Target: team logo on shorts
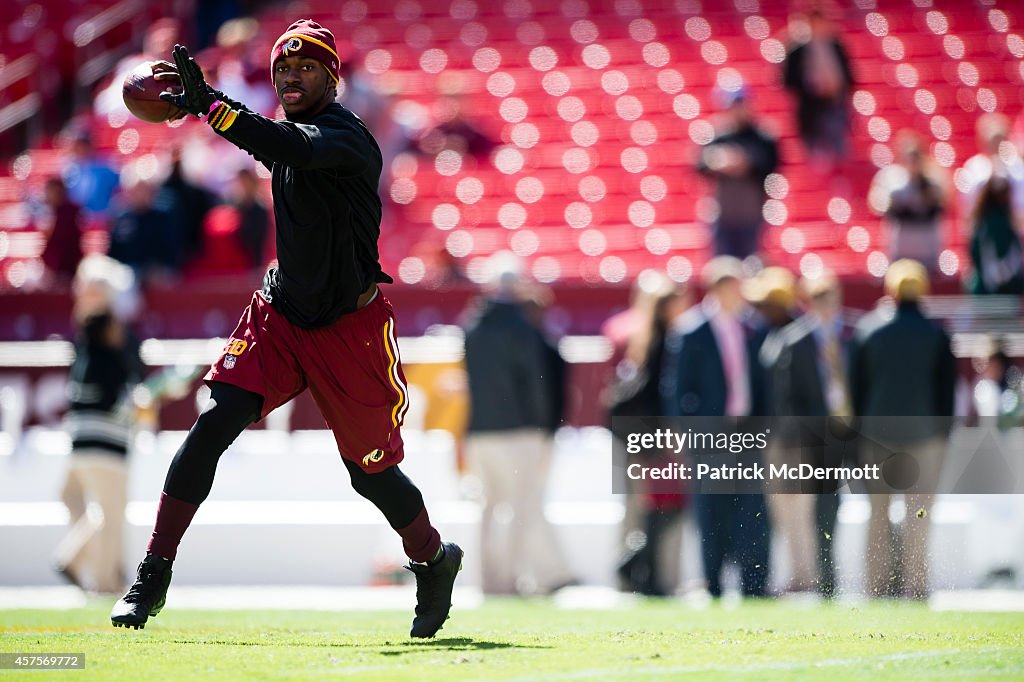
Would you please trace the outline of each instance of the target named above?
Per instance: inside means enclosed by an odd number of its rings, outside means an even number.
[[[223,364],[224,369],[231,369],[235,367],[237,358],[233,355],[227,355],[224,359],[222,364]]]
[[[296,37],[291,37],[285,44],[283,48],[283,52],[286,57],[291,53],[300,50],[302,46],[302,42],[300,38]]]
[[[368,466],[372,463],[376,463],[381,461],[384,456],[383,450],[379,449],[375,449],[363,457],[362,462],[364,467]]]

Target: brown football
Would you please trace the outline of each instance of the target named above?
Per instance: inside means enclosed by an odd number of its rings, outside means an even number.
[[[154,62],[146,62],[141,64],[128,73],[123,82],[122,89],[123,100],[126,106],[131,113],[142,121],[153,123],[165,122],[179,110],[171,104],[159,99],[159,95],[164,92],[180,93],[182,89],[180,85],[171,84],[166,81],[159,81],[155,79],[152,69]]]

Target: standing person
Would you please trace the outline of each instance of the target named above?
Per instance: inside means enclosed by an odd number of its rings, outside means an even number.
[[[636,299],[642,318],[637,328],[627,339],[624,356],[615,369],[615,375],[609,389],[609,414],[614,445],[623,464],[621,471],[625,472],[631,464],[640,462],[638,456],[626,454],[625,445],[627,434],[616,430],[615,417],[652,417],[661,414],[660,384],[665,363],[666,341],[672,326],[690,300],[674,282],[661,272],[646,270],[639,275],[637,284],[640,294]],[[686,498],[675,482],[659,481],[644,481],[640,483],[626,477],[626,506],[623,556],[617,569],[623,587],[629,591],[651,596],[664,596],[672,593],[679,581],[682,532],[680,526]],[[643,463],[647,466],[658,466],[659,462],[648,456]]]
[[[172,280],[179,274],[182,263],[182,246],[180,226],[176,215],[156,202],[156,189],[153,184],[127,173],[124,177],[126,204],[112,220],[107,255],[132,268],[138,281],[142,283],[154,280]]]
[[[106,218],[113,198],[119,186],[120,173],[113,165],[96,153],[91,136],[86,132],[78,132],[73,138],[70,149],[69,160],[62,173],[69,197],[90,216]],[[118,94],[123,79],[117,79]]]
[[[397,346],[393,311],[378,284],[393,281],[379,266],[377,244],[382,206],[377,191],[382,159],[372,135],[354,114],[335,102],[338,60],[333,33],[309,19],[294,22],[275,43],[270,62],[272,77],[287,120],[272,120],[252,112],[206,85],[201,70],[182,45],[174,48],[175,67],[184,92],[168,98],[181,110],[204,117],[215,132],[251,154],[271,171],[277,231],[278,266],[267,273],[262,291],[256,291],[219,359],[204,378],[211,389],[211,398],[172,461],[160,500],[155,527],[135,584],[114,606],[110,617],[115,626],[141,627],[163,608],[177,548],[199,506],[209,495],[219,457],[242,430],[309,388],[335,439],[355,490],[378,507],[401,538],[417,583],[417,604],[410,636],[433,637],[448,617],[455,578],[461,568],[463,552],[455,543],[444,543],[431,523],[420,492],[396,465],[405,457],[401,428],[408,406],[408,393]]]
[[[708,144],[702,148],[698,164],[698,171],[713,182],[718,209],[712,228],[715,255],[732,255],[742,260],[758,251],[763,223],[763,205],[766,198],[764,184],[765,178],[779,166],[778,146],[774,138],[758,126],[750,106],[748,92],[744,87],[733,91],[717,90],[717,97],[723,109],[718,129],[722,131]]]
[[[917,484],[903,495],[906,512],[901,534],[902,542],[897,544],[889,518],[890,497],[889,491],[869,488],[871,509],[867,553],[867,590],[870,596],[906,596],[920,599],[928,596],[928,544],[931,503],[941,470],[954,403],[956,364],[946,331],[925,317],[919,303],[930,287],[926,269],[917,261],[901,260],[892,264],[885,277],[885,291],[895,301],[895,312],[880,307],[859,321],[851,352],[850,387],[853,408],[863,440],[861,456],[870,464],[882,464],[895,453],[908,453],[919,470]],[[893,546],[901,547],[898,556]]]
[[[123,551],[123,528],[127,498],[127,457],[134,420],[134,407],[130,395],[132,387],[141,380],[142,366],[137,346],[115,312],[115,298],[132,288],[132,273],[127,267],[104,256],[91,256],[80,269],[74,283],[75,357],[70,370],[69,390],[70,406],[65,422],[72,442],[70,463],[62,492],[62,499],[69,512],[71,528],[56,551],[56,569],[70,582],[81,587],[89,585],[99,593],[118,593],[124,588]],[[93,501],[102,509],[102,521],[90,518],[85,509]]]
[[[495,271],[489,294],[465,326],[465,359],[469,390],[470,414],[466,444],[467,462],[482,482],[484,499],[480,527],[482,552],[481,559],[483,591],[487,594],[511,594],[550,591],[572,580],[544,514],[544,499],[551,454],[547,434],[558,387],[552,383],[549,350],[540,331],[529,321],[522,304],[518,265],[504,259],[507,254],[496,254],[491,261]],[[500,528],[496,513],[503,504],[511,508],[512,516],[507,533]]]
[[[215,201],[211,193],[191,180],[186,174],[182,160],[182,149],[176,145],[172,149],[170,162],[171,166],[169,174],[158,190],[159,204],[171,213],[178,228],[182,263],[200,257],[204,250],[204,235],[203,226],[205,218],[214,205]]]
[[[238,214],[239,221],[238,236],[245,254],[254,269],[262,268],[266,261],[264,256],[269,229],[269,213],[260,194],[258,177],[251,169],[245,168],[239,170],[232,186],[229,202]]]
[[[1004,114],[992,112],[984,114],[978,118],[975,128],[978,152],[966,161],[959,171],[956,185],[960,193],[960,208],[962,216],[972,215],[977,207],[979,196],[990,179],[997,175],[1003,176],[1009,183],[1010,202],[1015,219],[1019,220],[1024,214],[1024,162],[1017,147],[1010,139],[1010,122]]]
[[[664,416],[722,417],[764,416],[765,412],[760,375],[756,369],[758,340],[746,324],[746,303],[742,294],[743,269],[739,260],[730,256],[720,256],[710,260],[702,270],[701,279],[707,292],[702,302],[683,315],[677,333],[670,338],[662,385],[663,412]],[[750,495],[698,494],[694,496],[694,506],[701,537],[702,560],[708,590],[713,597],[721,596],[721,572],[728,557],[740,566],[742,594],[754,597],[766,596],[769,565],[770,531],[764,497],[759,491]]]
[[[1016,222],[1012,203],[1010,179],[1002,172],[992,175],[982,187],[975,208],[971,214],[972,232],[970,244],[971,267],[966,280],[966,288],[970,294],[998,294],[1019,295],[1024,293],[1024,252],[1019,235],[1015,227]]]
[[[63,180],[58,177],[52,177],[46,181],[44,191],[45,202],[50,211],[50,224],[46,244],[40,257],[49,274],[66,284],[74,275],[82,259],[81,240],[81,218],[79,206],[69,199]]]
[[[907,258],[921,262],[932,272],[937,272],[939,255],[943,244],[941,229],[947,205],[945,178],[928,154],[921,136],[914,131],[906,130],[898,134],[896,146],[899,161],[878,171],[872,181],[869,197],[869,205],[877,213],[884,216],[884,222],[889,234],[889,257],[891,261]]]
[[[823,10],[815,8],[807,16],[807,39],[790,46],[783,65],[783,79],[785,87],[793,93],[797,100],[797,127],[813,166],[828,174],[847,154],[850,121],[848,100],[854,81],[849,59],[833,23]]]
[[[815,279],[802,279],[801,287],[807,302],[807,313],[783,328],[773,342],[762,348],[761,361],[770,371],[773,411],[781,428],[768,452],[769,463],[776,465],[797,466],[805,462],[817,467],[825,466],[830,454],[825,452],[825,433],[816,431],[828,416],[847,417],[851,415],[847,362],[850,334],[842,318],[842,296],[838,279],[827,271]],[[835,595],[835,572],[832,548],[839,502],[837,491],[812,484],[776,485],[768,500],[773,522],[785,543],[792,572],[788,591],[808,591],[816,588],[822,596],[831,597]]]

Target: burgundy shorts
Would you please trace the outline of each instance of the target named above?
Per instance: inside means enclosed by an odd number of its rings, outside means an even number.
[[[264,396],[261,418],[299,394],[308,387],[327,424],[333,432],[341,455],[346,459],[358,463],[368,474],[378,472],[400,462],[404,456],[401,426],[408,408],[408,392],[396,342],[392,306],[381,291],[364,307],[323,328],[303,329],[291,324],[257,290],[220,356],[203,379],[227,383]]]

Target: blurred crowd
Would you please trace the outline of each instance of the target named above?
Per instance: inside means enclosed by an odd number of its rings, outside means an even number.
[[[963,164],[956,189],[917,131],[896,132],[893,161],[876,172],[866,200],[885,226],[891,264],[885,277],[886,296],[875,311],[855,320],[843,306],[840,280],[827,270],[800,278],[785,268],[760,263],[767,179],[785,163],[771,127],[757,112],[757,93],[741,82],[720,83],[711,97],[718,111],[713,140],[697,149],[695,164],[717,206],[708,218],[710,258],[689,287],[653,270],[636,277],[630,308],[608,320],[603,330],[615,349],[614,372],[604,396],[610,417],[652,415],[946,416],[954,414],[956,370],[948,335],[923,314],[919,301],[941,272],[940,257],[958,218],[970,237],[963,289],[972,294],[1024,295],[1022,124],[995,112],[977,121],[978,153]],[[28,200],[35,226],[47,235],[38,287],[68,287],[78,271],[77,296],[93,288],[82,283],[82,231],[102,231],[107,256],[128,268],[134,283],[173,283],[187,277],[255,273],[275,257],[266,172],[211,134],[175,137],[168,147],[123,164],[97,147],[87,118],[72,121],[59,140],[67,149],[65,167]],[[466,461],[481,483],[484,590],[493,594],[541,594],[575,582],[543,513],[544,488],[551,461],[554,431],[566,421],[566,366],[543,320],[551,294],[526,281],[522,266],[506,254],[496,255],[489,287],[463,323],[471,414],[465,446]],[[698,527],[705,588],[721,595],[723,566],[736,563],[745,596],[768,596],[772,537],[781,538],[789,573],[788,591],[836,594],[833,539],[840,497],[828,490],[796,495],[772,489],[746,496],[691,495],[677,487],[629,482],[617,570],[623,589],[650,595],[672,594],[678,586],[682,518],[691,513]],[[795,123],[809,167],[830,192],[848,195],[851,155],[851,100],[857,70],[828,11],[814,9],[790,23],[791,40],[778,80],[793,96]],[[439,97],[432,107],[391,98],[361,67],[360,55],[347,54],[339,99],[364,119],[380,143],[389,175],[404,177],[420,155],[437,160],[448,149],[481,164],[498,144],[495,134],[457,97]],[[904,522],[892,527],[887,494],[872,495],[866,568],[868,594],[922,598],[929,592],[927,561],[930,495],[906,496]],[[214,86],[267,116],[279,113],[265,58],[269,50],[258,21],[237,17],[209,30],[209,46],[196,55]],[[64,493],[77,529],[61,551],[61,571],[77,575],[87,542],[120,543],[113,535],[101,538],[79,511],[90,485],[115,499],[110,519],[123,509],[123,454],[118,443],[104,454],[120,464],[94,470],[95,444],[84,440]],[[972,414],[1009,423],[1006,395],[1021,395],[1021,372],[996,343],[976,364],[977,380],[969,391]],[[124,58],[94,99],[92,115],[108,118],[124,114],[119,88],[125,72],[145,59],[166,58],[183,33],[179,22],[164,19],[150,27],[141,53]],[[128,344],[118,323],[102,312],[77,314],[79,357],[102,357],[97,348],[121,358]],[[904,434],[898,445],[939,468],[944,432]],[[436,258],[447,283],[465,282],[459,261],[442,250]],[[129,370],[119,364],[105,409],[118,409]],[[764,456],[783,463],[794,455],[784,438]],[[122,580],[105,566],[91,568],[100,586]],[[87,372],[83,360],[71,372]]]
[[[109,235],[109,255],[134,268],[142,283],[207,274],[242,273],[265,266],[273,257],[272,220],[267,211],[267,175],[244,155],[226,153],[221,141],[213,136],[176,135],[166,151],[133,159],[123,166],[93,146],[86,117],[72,121],[60,139],[67,149],[67,161],[60,176],[48,179],[42,195],[33,200],[35,224],[48,235],[41,286],[68,280],[80,255],[81,230],[98,229]],[[939,260],[961,223],[969,239],[969,263],[963,264],[964,289],[972,293],[1024,294],[1024,255],[1019,234],[1024,200],[1024,167],[1012,121],[1001,113],[982,114],[977,123],[978,152],[958,170],[957,200],[947,170],[931,158],[926,140],[914,130],[897,131],[893,137],[894,159],[875,174],[866,201],[884,225],[890,262],[910,257],[921,262],[934,277],[942,275]],[[771,121],[763,121],[757,111],[757,94],[740,80],[721,79],[710,98],[717,110],[713,139],[698,148],[695,167],[708,186],[715,208],[706,215],[714,255],[731,255],[741,259],[760,255],[767,181],[784,163]],[[824,190],[855,201],[851,194],[851,101],[856,72],[830,10],[818,8],[793,16],[787,29],[791,42],[778,79],[792,95],[795,127],[803,144],[804,158],[788,160],[808,164]],[[362,60],[350,45],[338,98],[368,122],[388,160],[381,188],[415,171],[417,155],[440,162],[445,151],[458,153],[464,165],[485,162],[498,143],[496,133],[457,96],[442,95],[430,106],[393,98],[362,67]],[[266,73],[263,27],[251,17],[226,20],[198,56],[213,84],[262,114],[279,114],[278,103]],[[167,18],[150,26],[141,53],[124,57],[95,98],[92,113],[102,118],[126,116],[119,94],[122,75],[143,59],[165,58],[184,33],[179,21]],[[433,279],[448,284],[465,281],[460,260],[446,253],[427,253],[420,244],[417,253],[431,269],[443,270]]]
[[[884,462],[894,451],[909,453],[920,465],[919,488],[903,496],[903,521],[891,522],[889,490],[869,488],[870,518],[865,558],[866,592],[869,596],[921,599],[929,596],[928,547],[932,508],[953,415],[992,420],[1003,428],[1022,424],[1023,388],[1020,369],[996,342],[973,364],[976,374],[965,387],[946,332],[920,305],[930,289],[930,275],[923,263],[907,258],[894,261],[885,278],[885,294],[874,309],[861,314],[844,307],[840,282],[831,272],[799,279],[787,269],[771,266],[752,272],[734,256],[717,256],[707,263],[693,287],[680,285],[656,270],[646,270],[635,280],[630,307],[608,319],[603,329],[613,348],[612,373],[602,397],[608,416],[625,505],[618,570],[622,589],[647,595],[670,595],[680,588],[681,523],[688,513],[699,531],[703,585],[713,597],[722,595],[725,566],[737,565],[741,592],[750,597],[774,596],[780,592],[817,593],[828,599],[838,593],[833,543],[841,497],[834,487],[794,489],[769,481],[758,495],[696,494],[677,481],[626,479],[626,466],[635,461],[649,467],[676,461],[671,454],[627,455],[619,417],[727,417],[768,416],[780,419],[780,430],[761,456],[771,465],[826,464],[808,456],[806,434],[791,416],[855,420],[868,430],[872,418],[901,417],[901,429],[888,423],[860,441],[857,462]],[[481,481],[484,591],[496,594],[544,594],[574,582],[543,517],[545,481],[550,465],[552,432],[565,421],[565,373],[541,314],[551,294],[524,279],[513,255],[504,253],[492,257],[490,283],[465,321],[470,418],[466,444],[467,469]],[[780,569],[788,578],[780,588],[770,587],[769,576]],[[782,555],[772,555],[773,538]],[[957,405],[966,394],[971,405]]]

